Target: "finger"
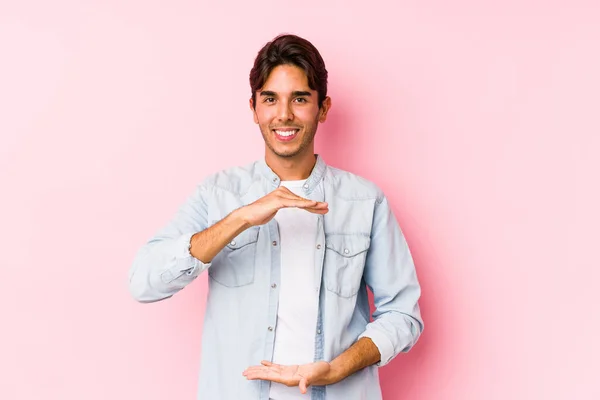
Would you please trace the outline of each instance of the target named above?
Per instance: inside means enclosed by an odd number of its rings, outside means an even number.
[[[262,360],[264,361],[261,361],[261,364],[268,367],[271,366],[272,366],[276,365],[266,360]]]
[[[254,372],[267,371],[272,368],[265,366],[253,366],[248,368],[247,368],[245,372]]]
[[[316,201],[305,197],[303,197],[291,192],[287,192],[289,193],[279,193],[279,197],[293,200],[299,200]]]
[[[271,363],[267,361],[264,361],[260,363],[267,363],[270,365],[265,365],[265,364],[258,366],[253,366],[249,367],[244,371],[245,373],[250,372],[267,372],[280,373],[281,366],[280,365]]]
[[[279,193],[278,196],[280,198],[292,199],[303,200],[312,200],[304,197],[303,197],[291,192],[286,192],[288,193]]]
[[[324,208],[328,207],[328,203],[309,199],[299,196],[292,192],[288,190],[287,191],[279,193],[278,194],[279,199],[282,200],[284,206],[289,207],[295,207],[302,208],[313,207]],[[302,201],[306,202],[307,206],[302,206],[296,205],[297,203],[293,205],[289,205],[287,200],[292,201]]]
[[[249,367],[244,371],[242,375],[245,376],[254,375],[262,373],[261,370],[261,369],[265,367]]]
[[[302,199],[292,199],[284,198],[280,200],[283,207],[293,207],[302,208],[313,207],[317,206],[318,202],[317,201]]]
[[[286,191],[282,191],[276,192],[276,196],[280,198],[297,199],[308,200],[310,200],[305,197],[299,195],[289,190],[284,190]]]
[[[329,209],[327,208],[322,209],[314,208],[305,208],[303,209],[312,213],[319,214],[323,215],[329,212]]]
[[[319,202],[317,201],[313,207],[316,208],[326,208],[328,207],[328,203],[326,202]]]
[[[255,370],[257,371],[250,371],[244,376],[249,380],[267,380],[280,383],[284,383],[282,377],[278,374],[272,371],[261,371]]]
[[[263,380],[276,381],[272,379],[269,379],[267,375],[255,374],[250,374],[245,376],[247,380]]]
[[[268,377],[268,373],[266,370],[262,370],[257,368],[253,368],[245,371],[243,375],[248,379],[264,379],[267,375]]]
[[[288,191],[289,192],[279,193],[278,196],[279,198],[283,198],[293,200],[297,200],[314,201],[318,203],[325,203],[303,197],[296,194],[292,192]]]
[[[304,209],[311,208],[320,209],[324,209],[328,208],[328,203],[324,202],[312,201],[311,203],[307,203],[304,205],[295,205],[294,207],[302,208]]]
[[[292,192],[284,192],[278,194],[280,198],[284,198],[294,200],[303,200],[312,201],[312,200],[298,195]]]
[[[304,207],[302,208],[306,209],[323,210],[328,209],[328,205],[329,204],[320,202],[312,206]]]
[[[306,378],[302,378],[299,383],[300,392],[303,394],[306,394],[307,390],[307,380]]]

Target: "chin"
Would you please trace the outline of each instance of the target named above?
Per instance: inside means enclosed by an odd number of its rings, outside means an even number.
[[[288,152],[273,151],[274,154],[279,157],[284,158],[291,158],[298,155],[300,153],[297,151],[286,151]]]

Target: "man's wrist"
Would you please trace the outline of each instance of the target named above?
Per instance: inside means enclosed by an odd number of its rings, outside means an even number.
[[[333,362],[329,362],[329,371],[325,377],[324,379],[324,383],[321,385],[329,385],[334,384],[340,381],[344,378],[342,373],[339,367]]]
[[[251,227],[252,225],[246,220],[243,209],[245,207],[241,207],[241,208],[236,209],[229,214],[226,218],[230,218],[234,223],[236,227],[240,227],[242,231],[247,229]]]

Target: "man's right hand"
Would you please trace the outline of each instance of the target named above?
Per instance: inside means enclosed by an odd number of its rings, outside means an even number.
[[[328,204],[325,202],[319,202],[303,198],[295,194],[283,186],[281,186],[263,197],[248,205],[236,210],[238,214],[248,225],[253,226],[266,224],[274,217],[279,209],[290,207],[300,208],[310,212],[322,215],[328,213]]]
[[[235,237],[250,227],[267,223],[274,217],[279,209],[289,207],[301,208],[316,214],[326,214],[328,210],[328,204],[324,202],[319,202],[306,199],[296,195],[284,187],[279,187],[267,195],[250,204],[237,209],[211,227],[192,235],[190,251],[193,256],[205,263],[209,262]]]

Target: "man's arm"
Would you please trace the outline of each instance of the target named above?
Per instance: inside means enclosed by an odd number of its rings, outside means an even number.
[[[278,210],[285,207],[298,207],[314,213],[325,214],[328,210],[327,204],[301,198],[284,187],[277,189],[251,204],[237,209],[212,226],[207,228],[207,190],[203,185],[199,185],[194,193],[179,210],[171,222],[141,248],[135,258],[129,274],[129,286],[132,297],[141,302],[153,302],[170,297],[193,281],[200,273],[210,267],[212,259],[234,238],[249,227],[264,224],[273,218]]]
[[[206,196],[208,195],[206,187],[199,184],[194,192],[178,210],[176,214],[167,225],[156,233],[138,252],[129,271],[129,289],[133,297],[140,302],[155,302],[170,297],[193,281],[201,272],[209,267],[210,263],[205,263],[190,255],[188,248],[192,237],[198,232],[206,230],[208,225]]]
[[[404,237],[386,199],[382,194],[375,208],[370,248],[368,252],[363,278],[374,294],[375,311],[373,315],[374,321],[370,322],[354,344],[330,362],[322,361],[300,365],[278,365],[265,360],[258,366],[251,366],[242,373],[248,380],[261,379],[282,383],[291,386],[299,386],[301,393],[306,393],[309,385],[327,385],[339,382],[357,371],[374,364],[382,366],[390,362],[398,353],[408,351],[417,341],[423,329],[418,303],[420,289],[411,255]]]
[[[316,380],[313,385],[327,385],[336,383],[364,368],[374,364],[380,361],[380,354],[377,347],[370,338],[365,337],[359,339],[349,348],[329,363],[330,367],[329,373],[320,380]]]
[[[301,393],[306,394],[309,386],[314,385],[320,386],[333,384],[338,382],[358,371],[377,362],[380,358],[379,351],[373,342],[368,338],[361,338],[331,362],[321,361],[300,365],[282,365],[263,360],[260,366],[250,366],[242,374],[249,380],[268,380],[284,384],[288,386],[298,386]]]
[[[193,257],[208,265],[216,255],[233,239],[245,230],[252,226],[244,219],[242,210],[240,209],[234,211],[211,227],[202,231],[198,232],[191,237],[190,242],[190,252]]]
[[[370,338],[379,350],[382,359],[376,365],[384,366],[400,353],[409,351],[419,338],[424,326],[420,313],[418,302],[421,292],[412,257],[404,236],[385,196],[382,193],[375,207],[370,247],[367,256],[364,273],[364,280],[373,292],[375,310],[373,314],[373,321],[366,325],[366,329],[358,338]]]

